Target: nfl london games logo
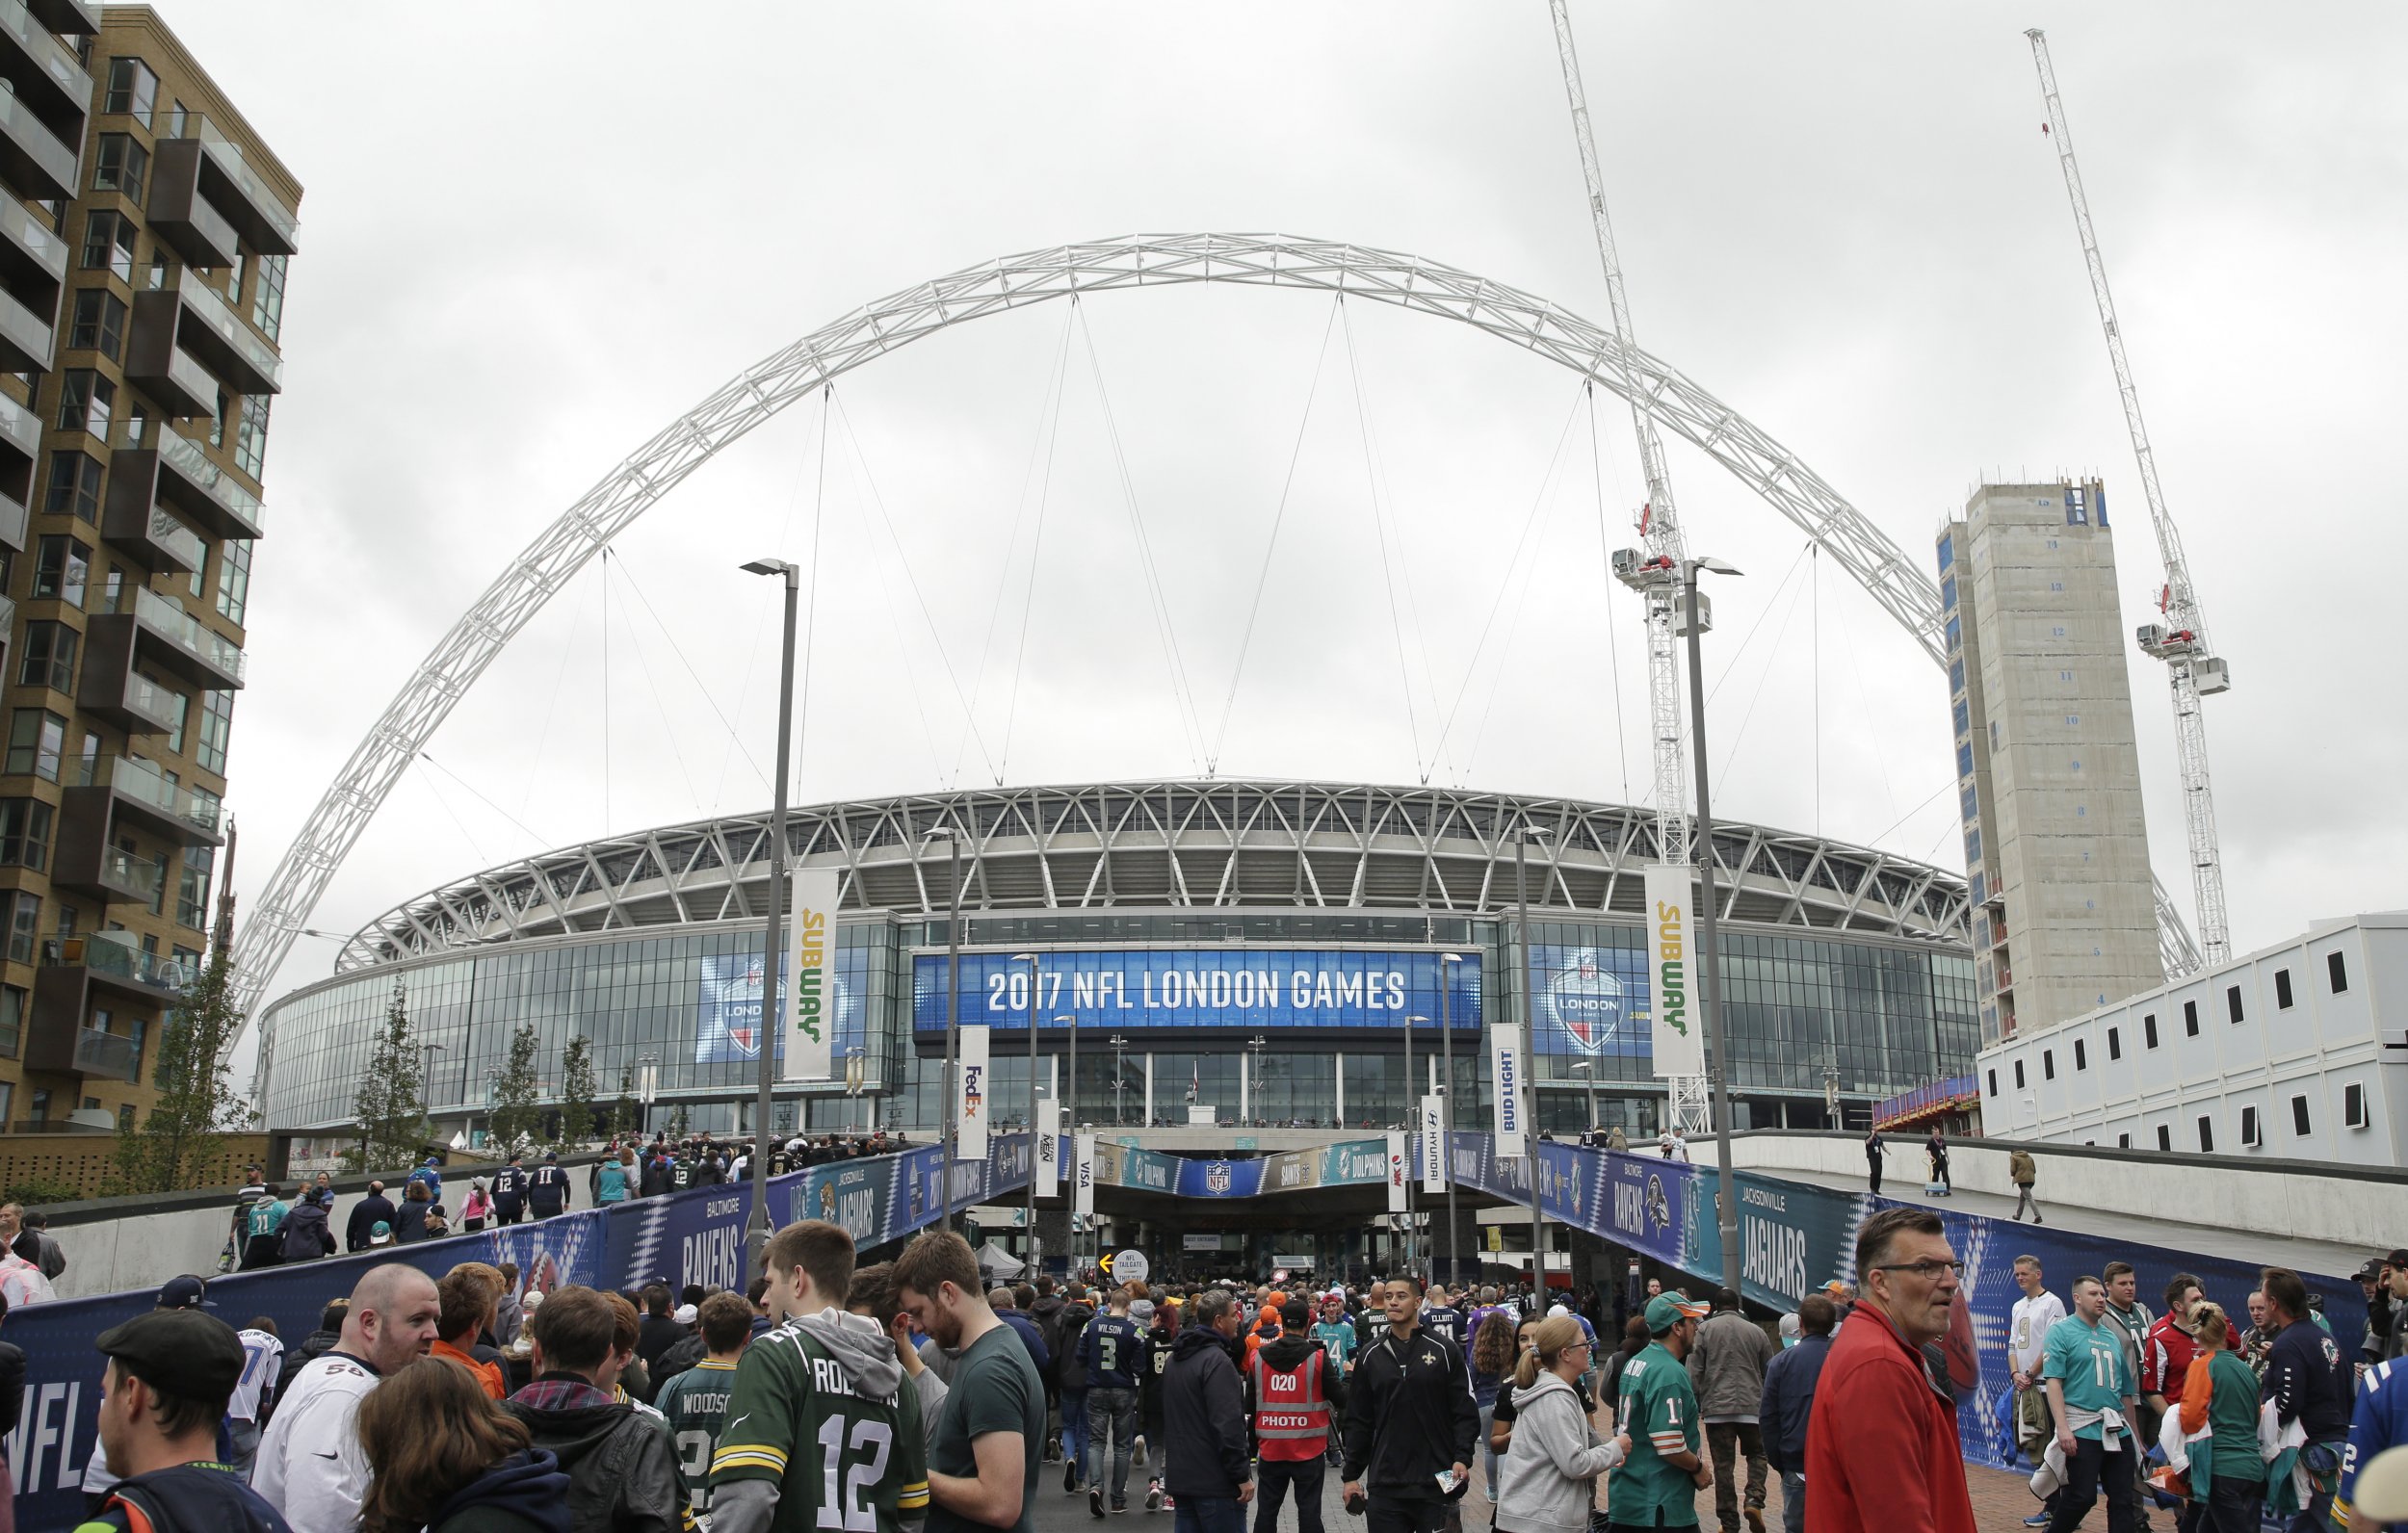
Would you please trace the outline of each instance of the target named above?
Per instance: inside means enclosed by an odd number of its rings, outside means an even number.
[[[759,1026],[743,1026],[730,1024],[726,1028],[726,1034],[744,1058],[758,1057],[760,1031]],[[739,994],[747,996],[753,1000],[756,1017],[764,995],[764,966],[757,958],[747,965]]]
[[[1576,953],[1571,964],[1557,974],[1548,984],[1549,1009],[1565,1031],[1583,1051],[1594,1052],[1614,1040],[1624,1014],[1624,987],[1620,977],[1602,966],[1595,948],[1583,948]]]
[[[1224,1161],[1212,1163],[1207,1169],[1205,1180],[1208,1192],[1216,1194],[1226,1193],[1231,1190],[1233,1178],[1231,1165]]]

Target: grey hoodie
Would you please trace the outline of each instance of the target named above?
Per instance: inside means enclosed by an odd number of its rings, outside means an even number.
[[[1500,1496],[1494,1521],[1518,1533],[1585,1533],[1594,1500],[1595,1477],[1624,1462],[1617,1441],[1599,1442],[1588,1426],[1572,1387],[1554,1373],[1542,1372],[1529,1389],[1514,1389],[1511,1398],[1516,1412],[1509,1447],[1499,1468]]]
[[[889,1401],[896,1395],[904,1377],[892,1340],[874,1319],[831,1309],[794,1318],[788,1322],[827,1349],[865,1396]],[[745,1479],[716,1489],[711,1513],[713,1533],[766,1533],[775,1516],[780,1482]],[[923,1520],[916,1516],[903,1519],[903,1526],[916,1529]],[[923,1384],[933,1380],[924,1374]]]

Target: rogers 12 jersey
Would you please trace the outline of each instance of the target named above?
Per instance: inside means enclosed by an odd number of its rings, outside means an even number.
[[[664,1383],[652,1405],[668,1423],[680,1473],[694,1513],[702,1514],[709,1510],[711,1472],[737,1372],[737,1364],[705,1359]]]
[[[916,1520],[929,1505],[923,1420],[916,1390],[908,1377],[899,1377],[897,1394],[882,1400],[864,1394],[834,1352],[795,1319],[756,1338],[743,1352],[709,1470],[714,1488],[744,1478],[775,1480],[780,1492],[770,1533],[899,1533],[906,1514]],[[851,1316],[832,1316],[834,1322],[875,1325]]]

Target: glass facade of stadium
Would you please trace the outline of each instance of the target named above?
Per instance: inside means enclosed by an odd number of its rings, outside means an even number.
[[[1179,784],[969,793],[824,807],[796,817],[794,850],[809,864],[846,867],[836,955],[836,1081],[779,1087],[774,1127],[818,1131],[871,1125],[932,1133],[941,1118],[951,849],[925,831],[947,821],[964,828],[960,1020],[993,1025],[989,1098],[1000,1122],[1020,1120],[1030,1101],[1029,1016],[1038,1016],[1036,1080],[1049,1097],[1062,1090],[1075,1027],[1077,1120],[1099,1126],[1186,1125],[1198,1105],[1223,1123],[1317,1128],[1401,1126],[1450,1047],[1459,1125],[1488,1126],[1489,1066],[1483,1024],[1520,1022],[1526,969],[1537,993],[1534,1077],[1540,1126],[1568,1132],[1598,1119],[1652,1131],[1665,1107],[1650,1056],[1637,872],[1653,855],[1648,818],[1617,807],[1463,793],[1299,785]],[[421,897],[361,931],[337,974],[268,1007],[268,1122],[301,1149],[351,1123],[353,1095],[397,984],[428,1061],[430,1105],[444,1130],[477,1130],[516,1028],[533,1025],[548,1097],[571,1036],[589,1039],[601,1101],[650,1087],[652,1127],[750,1129],[762,934],[758,910],[768,874],[753,816],[558,852]],[[1878,1099],[1968,1068],[1978,1035],[1961,878],[1860,849],[1743,826],[1716,832],[1725,881],[1721,969],[1740,1127],[1826,1126],[1825,1082],[1835,1081],[1851,1123]],[[1528,820],[1557,831],[1531,866],[1530,962],[1518,946],[1512,851],[1499,830]]]

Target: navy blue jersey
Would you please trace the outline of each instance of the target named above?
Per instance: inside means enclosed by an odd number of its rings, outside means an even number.
[[[1146,1373],[1149,1342],[1143,1328],[1124,1314],[1106,1313],[1087,1323],[1077,1343],[1077,1358],[1086,1365],[1087,1388],[1137,1390]]]

